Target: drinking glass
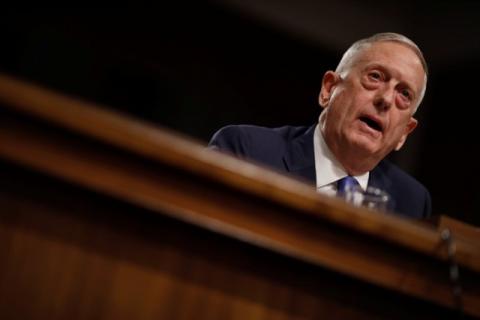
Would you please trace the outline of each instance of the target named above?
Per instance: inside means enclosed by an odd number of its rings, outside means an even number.
[[[375,187],[369,186],[365,191],[359,186],[354,186],[348,187],[342,197],[346,201],[356,206],[359,206],[374,210],[379,210],[383,211],[387,210],[389,202],[391,199],[390,195],[385,191],[381,189]]]

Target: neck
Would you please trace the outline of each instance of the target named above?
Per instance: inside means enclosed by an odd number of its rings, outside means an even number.
[[[364,174],[372,170],[382,159],[373,159],[371,154],[365,154],[365,151],[352,148],[344,148],[340,147],[333,138],[325,133],[325,112],[322,112],[319,119],[320,129],[322,135],[326,144],[333,155],[336,159],[342,166],[347,173],[352,176],[356,176]]]
[[[352,154],[353,155],[343,154],[338,152],[332,151],[335,156],[339,162],[343,167],[348,174],[352,176],[356,176],[364,174],[372,170],[377,165],[379,161],[366,160],[359,157],[358,153]]]

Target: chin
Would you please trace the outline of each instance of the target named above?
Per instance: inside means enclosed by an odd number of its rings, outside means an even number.
[[[377,142],[379,141],[372,141],[372,139],[371,139],[363,137],[361,139],[357,139],[353,141],[352,145],[356,151],[357,152],[361,154],[372,155],[378,154],[381,148],[381,145]]]

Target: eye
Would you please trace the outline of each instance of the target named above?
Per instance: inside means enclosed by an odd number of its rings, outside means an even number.
[[[409,100],[413,99],[412,98],[412,95],[410,91],[407,89],[402,89],[400,92],[402,96]]]
[[[371,71],[368,73],[368,77],[371,79],[376,81],[381,80],[382,76],[380,72],[378,71]]]

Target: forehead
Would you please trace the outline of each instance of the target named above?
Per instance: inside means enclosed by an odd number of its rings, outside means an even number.
[[[390,41],[384,41],[368,45],[357,52],[354,58],[353,67],[362,70],[371,66],[378,65],[388,70],[395,77],[399,80],[407,83],[419,92],[421,91],[425,81],[425,73],[421,61],[412,48],[402,43]]]

